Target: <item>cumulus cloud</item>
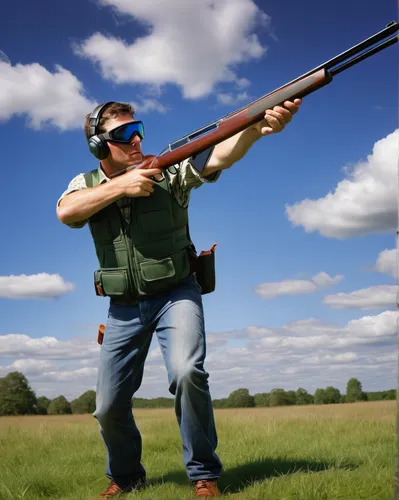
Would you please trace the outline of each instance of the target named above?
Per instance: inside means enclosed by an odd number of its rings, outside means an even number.
[[[397,249],[392,249],[390,250],[386,249],[378,254],[377,260],[375,264],[374,270],[386,274],[395,278],[397,276],[398,262],[398,258]]]
[[[240,78],[236,71],[239,63],[261,58],[266,53],[266,47],[262,46],[254,29],[261,27],[269,28],[270,18],[251,0],[229,0],[199,1],[171,0],[167,2],[132,2],[128,0],[99,0],[99,4],[111,8],[119,14],[132,17],[147,29],[147,34],[137,37],[133,42],[110,36],[97,32],[82,42],[74,45],[75,53],[90,60],[98,66],[104,78],[120,84],[144,84],[160,88],[166,84],[174,84],[180,88],[184,97],[190,99],[200,98],[209,94],[218,83],[235,82],[240,89],[249,85],[246,79]]]
[[[31,359],[60,360],[71,360],[86,359],[98,356],[99,352],[99,346],[95,340],[83,340],[78,338],[70,340],[64,341],[59,340],[54,337],[32,338],[26,335],[19,334],[0,335],[0,357],[6,358]]]
[[[257,285],[254,290],[256,294],[265,299],[270,299],[282,295],[293,295],[313,293],[325,287],[334,285],[338,283],[343,279],[343,275],[337,275],[334,277],[330,277],[326,272],[321,272],[311,278],[313,280],[286,280],[278,282],[265,282]]]
[[[395,337],[397,332],[398,322],[398,315],[396,311],[385,311],[377,316],[364,316],[359,319],[351,320],[348,324],[346,330],[353,338],[356,338],[362,336],[366,339],[375,339],[387,337]]]
[[[296,355],[304,356],[306,351],[314,349],[335,351],[342,349],[365,348],[382,342],[393,343],[397,332],[397,311],[385,311],[375,316],[365,316],[357,320],[352,320],[345,327],[330,323],[326,324],[319,320],[313,318],[289,323],[279,328],[250,327],[244,330],[245,334],[251,339],[250,345],[257,346],[256,353],[252,354],[252,361],[256,356],[261,359],[265,356],[270,357],[271,353],[275,353],[289,357]]]
[[[361,309],[365,310],[370,309],[383,308],[395,306],[396,302],[397,286],[382,285],[380,286],[374,286],[367,288],[354,291],[350,293],[340,293],[332,295],[328,295],[324,297],[323,302],[328,305],[336,309],[350,308]]]
[[[163,114],[167,112],[167,108],[158,100],[154,98],[142,97],[140,96],[139,100],[131,101],[131,103],[134,109],[135,113],[145,114],[154,111]]]
[[[359,359],[359,356],[354,352],[346,352],[341,354],[327,354],[314,356],[310,356],[303,358],[300,362],[303,364],[313,365],[313,364],[317,365],[321,365],[326,363],[331,364],[333,363],[338,364],[351,362]]]
[[[76,287],[71,283],[65,282],[61,276],[57,275],[50,275],[46,273],[35,274],[37,275],[0,276],[0,298],[21,299],[52,299],[64,295],[73,291]]]
[[[0,376],[5,376],[7,373],[16,371],[23,372],[25,376],[29,378],[41,375],[47,371],[54,369],[53,364],[47,360],[27,359],[18,359],[9,365],[4,366],[0,366]]]
[[[399,128],[392,133],[375,143],[372,152],[365,161],[361,161],[351,170],[345,167],[346,178],[338,183],[334,191],[329,193],[325,197],[315,200],[305,199],[293,205],[286,205],[286,213],[293,226],[303,226],[306,232],[313,232],[318,231],[322,236],[341,239],[371,233],[389,232],[397,229],[398,165]]]
[[[252,395],[257,392],[268,392],[274,388],[296,389],[302,386],[311,393],[318,387],[325,387],[332,384],[344,391],[349,378],[355,376],[362,382],[364,390],[381,390],[395,387],[396,355],[392,354],[397,348],[397,311],[386,311],[374,316],[364,316],[342,325],[324,322],[316,318],[301,319],[278,327],[263,325],[225,332],[208,332],[207,337],[207,356],[205,367],[209,374],[213,398],[225,397],[232,391],[240,387],[247,387]],[[95,387],[99,354],[99,347],[94,340],[76,339],[63,341],[48,337],[32,338],[25,335],[0,335],[0,360],[7,360],[0,367],[0,377],[14,370],[24,372],[37,394],[52,397],[62,394],[70,400]],[[145,367],[142,385],[136,396],[149,398],[169,395],[167,374],[158,343],[154,337]]]
[[[47,125],[53,126],[63,131],[76,128],[82,128],[85,115],[98,104],[87,97],[82,83],[71,72],[59,65],[55,66],[54,73],[37,63],[11,65],[0,61],[0,122],[9,120],[14,116],[25,116],[29,127],[38,130]]]
[[[237,94],[231,93],[218,93],[217,98],[218,102],[224,105],[232,105],[236,104],[241,101],[249,101],[249,97],[247,92],[242,92]]]

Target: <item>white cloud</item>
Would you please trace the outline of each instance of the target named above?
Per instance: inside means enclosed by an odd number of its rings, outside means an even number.
[[[129,0],[99,0],[100,4],[111,7],[119,14],[132,17],[147,29],[147,34],[137,37],[133,42],[105,35],[98,32],[74,46],[75,53],[90,60],[98,65],[104,78],[120,84],[142,84],[160,87],[166,84],[177,84],[185,98],[193,99],[205,96],[212,92],[215,85],[221,82],[234,82],[241,88],[248,86],[248,81],[238,76],[236,69],[238,64],[262,57],[267,49],[262,46],[255,32],[256,27],[269,27],[270,19],[252,0],[198,0],[194,1],[178,0],[142,2],[133,2]]]
[[[397,275],[398,262],[398,258],[397,249],[392,249],[390,250],[386,249],[378,254],[377,260],[375,266],[375,270],[382,273],[387,274],[395,278]]]
[[[90,379],[94,381],[98,371],[97,367],[84,367],[74,370],[68,370],[50,371],[42,373],[40,379],[41,381],[50,382],[56,382],[58,387],[58,382],[66,382],[81,381],[85,380]]]
[[[248,87],[249,85],[250,87],[250,81],[246,78],[239,78],[236,82],[236,87],[239,89],[243,89]]]
[[[65,282],[61,276],[57,275],[50,275],[46,273],[41,273],[36,275],[0,276],[0,298],[23,299],[52,299],[64,295],[73,291],[76,287],[71,283]]]
[[[395,337],[398,330],[398,316],[397,311],[387,311],[375,316],[364,316],[359,319],[350,321],[346,329],[348,333],[356,337],[372,338]]]
[[[218,102],[224,105],[232,105],[236,104],[241,101],[249,101],[249,97],[247,92],[237,93],[239,94],[229,93],[218,93],[217,98]]]
[[[47,371],[51,370],[54,368],[51,362],[46,360],[28,359],[18,359],[14,361],[14,362],[7,366],[0,366],[0,376],[5,376],[7,373],[15,371],[23,372],[26,377],[33,377],[39,375],[41,375]]]
[[[154,111],[164,114],[168,109],[157,100],[158,99],[141,97],[139,101],[130,101],[134,109],[135,113],[145,114]]]
[[[343,275],[337,275],[334,277],[330,277],[326,272],[321,272],[312,277],[312,281],[306,280],[286,280],[278,282],[265,282],[257,285],[254,290],[256,294],[265,299],[270,299],[282,295],[293,295],[313,293],[327,286],[330,286],[338,283],[343,279]]]
[[[342,275],[337,275],[334,277],[330,277],[327,273],[323,272],[320,272],[312,278],[313,282],[320,288],[321,288],[334,285],[342,281],[343,277]]]
[[[267,335],[269,335],[273,334],[273,330],[269,329],[270,328],[262,327],[250,326],[245,329],[245,333],[247,337],[251,339],[262,338]]]
[[[37,63],[24,65],[20,64],[13,66],[0,61],[0,122],[11,119],[14,115],[18,116],[26,115],[28,126],[34,129],[40,129],[47,125],[51,125],[63,131],[76,128],[83,128],[84,116],[98,104],[86,97],[83,85],[71,72],[57,64],[53,73]]]
[[[349,308],[364,309],[362,310],[395,306],[396,302],[397,286],[382,285],[380,286],[374,286],[367,288],[354,291],[350,293],[340,293],[332,295],[326,295],[322,302],[336,309]]]
[[[320,320],[316,318],[310,318],[302,320],[298,320],[288,323],[284,326],[284,330],[295,333],[295,335],[308,335],[309,332],[316,333],[323,333],[336,332],[339,328],[336,324],[332,323],[327,323]]]
[[[319,365],[330,364],[334,363],[338,364],[351,362],[359,359],[358,355],[354,352],[347,352],[339,354],[328,354],[313,356],[304,357],[300,362],[305,365],[307,364],[312,365]]]
[[[362,382],[364,390],[381,390],[395,387],[397,336],[397,311],[386,311],[374,316],[364,316],[342,325],[327,323],[315,318],[298,320],[278,327],[250,326],[240,331],[207,333],[207,356],[205,367],[209,374],[213,398],[225,397],[232,391],[240,387],[247,387],[252,395],[257,392],[267,392],[274,388],[296,389],[300,386],[313,393],[316,388],[334,385],[344,392],[348,378],[355,376]],[[99,347],[94,340],[76,339],[62,341],[51,337],[33,338],[23,335],[0,335],[0,360],[8,360],[6,364],[0,365],[0,377],[11,371],[22,371],[27,377],[37,395],[52,397],[62,394],[70,400],[95,387],[99,355]],[[172,397],[168,392],[168,378],[158,343],[154,337],[144,372],[143,383],[136,396],[149,398],[161,396]]]
[[[95,340],[90,341],[77,338],[75,339],[64,341],[59,340],[54,337],[30,338],[29,336],[21,334],[0,335],[0,357],[15,357],[21,359],[25,358],[30,359],[65,360],[73,360],[84,359],[98,356],[99,352],[99,346]]]
[[[366,161],[360,161],[350,173],[346,167],[347,176],[344,180],[340,181],[333,192],[328,193],[325,197],[314,200],[306,199],[293,205],[286,205],[286,213],[293,226],[303,226],[306,232],[312,232],[319,231],[321,235],[339,239],[371,233],[389,232],[397,229],[398,167],[398,154],[399,128],[374,144],[372,154],[368,156]]]

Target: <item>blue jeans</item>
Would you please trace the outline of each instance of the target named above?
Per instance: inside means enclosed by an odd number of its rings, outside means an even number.
[[[101,352],[96,395],[96,410],[93,415],[98,420],[107,455],[106,475],[123,488],[128,487],[136,478],[145,477],[146,473],[141,461],[142,449],[142,440],[132,413],[132,397],[142,383],[144,365],[154,331],[158,338],[168,375],[169,390],[175,397],[175,410],[183,446],[183,459],[189,480],[217,478],[221,474],[222,464],[215,452],[217,440],[212,404],[207,380],[209,375],[204,369],[206,348],[202,298],[195,276],[190,275],[179,287],[144,300],[134,306],[110,305]]]

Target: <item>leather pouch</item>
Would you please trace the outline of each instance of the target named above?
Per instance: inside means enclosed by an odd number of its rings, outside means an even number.
[[[97,340],[98,344],[102,345],[104,336],[105,330],[105,326],[104,324],[100,324],[99,326]]]
[[[201,288],[201,293],[202,295],[210,293],[214,291],[216,287],[215,264],[215,251],[217,244],[215,243],[210,250],[202,251],[197,258],[195,265],[196,279],[198,283]]]

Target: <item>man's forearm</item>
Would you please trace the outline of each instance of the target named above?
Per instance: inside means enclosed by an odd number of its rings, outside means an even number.
[[[204,176],[210,175],[216,171],[228,168],[242,158],[256,141],[262,137],[262,134],[255,128],[251,126],[228,139],[216,145],[206,167],[203,172]]]
[[[85,220],[112,203],[122,197],[122,190],[118,184],[112,180],[92,188],[86,188],[67,195],[62,199],[57,208],[57,216],[60,221],[65,224],[70,224]]]

